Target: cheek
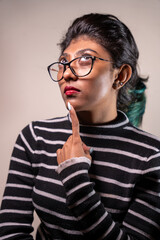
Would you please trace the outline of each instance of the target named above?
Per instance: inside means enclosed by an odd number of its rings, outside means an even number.
[[[112,91],[112,87],[113,83],[112,77],[110,73],[106,73],[102,74],[96,78],[92,79],[91,82],[92,80],[92,85],[91,90],[96,94],[97,98],[100,97],[100,98],[105,96],[105,95],[110,93]]]

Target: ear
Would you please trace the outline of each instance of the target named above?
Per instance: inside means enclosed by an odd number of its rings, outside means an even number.
[[[115,75],[115,79],[113,84],[113,88],[117,90],[124,86],[128,81],[131,77],[132,73],[132,69],[130,65],[126,64],[123,64],[118,70],[116,74]]]

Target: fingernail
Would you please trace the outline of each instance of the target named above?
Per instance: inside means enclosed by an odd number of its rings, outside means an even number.
[[[68,103],[68,109],[70,112],[71,109],[71,105],[69,101]]]
[[[89,150],[91,155],[93,152],[93,148],[89,148],[91,149]]]

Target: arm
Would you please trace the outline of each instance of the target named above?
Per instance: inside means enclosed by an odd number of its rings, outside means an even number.
[[[17,139],[13,152],[11,159],[9,171],[8,178],[5,190],[1,207],[0,216],[0,239],[15,239],[19,240],[23,239],[23,240],[27,239],[28,240],[33,238],[30,234],[33,230],[32,226],[33,216],[32,194],[33,182],[34,175],[33,174],[31,165],[31,161],[33,157],[33,147],[35,143],[28,125],[21,133]],[[31,139],[29,144],[27,139]]]
[[[138,240],[147,239],[159,239],[160,233],[159,219],[160,217],[160,204],[159,198],[160,184],[158,180],[160,177],[160,171],[159,162],[160,154],[158,154],[148,160],[146,164],[146,169],[143,170],[142,178],[139,184],[136,188],[137,189],[133,200],[122,224],[117,223],[113,221],[112,217],[104,208],[97,193],[94,190],[94,185],[90,181],[88,174],[88,170],[90,165],[90,160],[85,155],[76,158],[74,155],[66,161],[62,156],[65,156],[65,147],[62,153],[57,155],[57,158],[61,158],[61,164],[58,166],[57,171],[58,172],[66,191],[67,201],[68,206],[78,221],[81,227],[81,230],[88,239],[140,239]],[[71,114],[72,122],[74,121],[72,117],[74,110]],[[72,148],[67,147],[67,150]]]
[[[159,239],[160,233],[160,227],[159,223],[160,215],[160,203],[159,198],[160,184],[157,179],[160,178],[160,174],[159,170],[152,171],[152,168],[158,168],[159,158],[155,159],[154,167],[149,167],[148,170],[144,170],[144,174],[137,188],[137,192],[134,200],[133,200],[122,224],[120,225],[112,220],[112,216],[107,212],[106,212],[98,194],[94,190],[94,185],[90,181],[88,174],[89,165],[89,159],[83,157],[75,158],[68,160],[60,165],[57,169],[66,191],[68,208],[69,207],[74,215],[78,220],[84,235],[86,235],[88,239],[138,239]]]

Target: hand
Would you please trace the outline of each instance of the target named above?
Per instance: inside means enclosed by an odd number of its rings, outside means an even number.
[[[80,157],[84,156],[90,159],[91,161],[90,148],[88,147],[83,143],[79,134],[79,121],[77,117],[76,113],[73,107],[71,107],[70,114],[70,115],[72,122],[72,134],[68,139],[64,145],[62,149],[58,149],[57,152],[57,161],[59,165],[61,163],[68,159],[76,157]]]

